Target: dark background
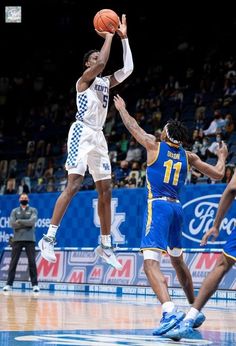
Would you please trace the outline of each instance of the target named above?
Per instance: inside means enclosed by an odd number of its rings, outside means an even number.
[[[195,60],[205,59],[207,50],[209,55],[231,54],[235,54],[235,45],[234,38],[236,31],[235,11],[223,2],[221,5],[192,2],[187,5],[171,2],[141,1],[137,3],[123,0],[115,1],[47,0],[32,0],[30,1],[9,1],[1,4],[0,29],[1,55],[0,73],[9,75],[27,71],[35,73],[41,73],[44,65],[48,61],[48,68],[54,71],[55,82],[74,84],[81,71],[81,64],[84,53],[93,48],[100,49],[103,40],[93,31],[93,17],[97,11],[103,8],[111,8],[119,14],[126,13],[128,24],[128,33],[134,57],[135,67],[133,78],[145,72],[146,67],[161,63],[171,66],[172,72],[177,72],[183,67]],[[4,23],[4,5],[22,5],[22,24]],[[106,68],[115,68],[121,64],[122,58],[119,38],[117,37],[113,43],[110,62]],[[188,44],[188,49],[180,52],[179,45],[184,42]],[[206,8],[207,4],[211,8]]]

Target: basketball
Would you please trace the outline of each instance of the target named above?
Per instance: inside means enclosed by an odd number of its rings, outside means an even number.
[[[103,9],[99,11],[98,11],[94,17],[93,22],[94,28],[99,31],[101,32],[105,31],[108,32],[112,32],[116,31],[118,29],[119,23],[119,17],[117,14],[117,13],[110,9]],[[114,27],[114,31],[113,31],[112,27]]]

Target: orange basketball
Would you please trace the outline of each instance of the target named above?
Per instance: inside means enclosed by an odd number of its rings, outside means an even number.
[[[113,10],[109,9],[103,9],[99,11],[98,11],[94,17],[93,22],[94,28],[99,31],[101,32],[104,31],[109,32],[113,32],[117,30],[119,25],[119,16]]]

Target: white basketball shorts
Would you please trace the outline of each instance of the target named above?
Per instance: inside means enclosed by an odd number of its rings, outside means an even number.
[[[88,166],[90,174],[92,175],[95,182],[100,180],[111,179],[111,166],[108,151],[107,143],[102,130],[96,131],[92,129],[80,122],[76,121],[71,125],[68,136],[67,147],[68,154],[65,166],[69,174],[78,174],[84,176]]]

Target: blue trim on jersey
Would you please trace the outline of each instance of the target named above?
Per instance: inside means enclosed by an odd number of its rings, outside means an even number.
[[[66,164],[68,167],[76,167],[77,163],[78,149],[79,151],[79,144],[83,128],[83,125],[79,123],[76,123],[74,127],[68,150],[68,155],[67,159]]]
[[[82,94],[78,95],[78,103],[79,107],[78,108],[78,112],[76,114],[76,120],[83,121],[83,118],[85,113],[88,109],[88,99],[86,94],[84,94],[80,95]]]

